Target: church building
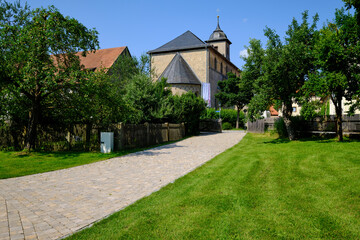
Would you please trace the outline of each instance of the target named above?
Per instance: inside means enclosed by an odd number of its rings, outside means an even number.
[[[218,82],[227,78],[227,73],[231,72],[240,77],[240,71],[230,60],[230,47],[231,43],[224,32],[221,29],[219,25],[219,16],[217,19],[217,27],[210,36],[208,40],[204,42],[190,31],[187,31],[169,42],[156,49],[149,51],[151,67],[154,81],[163,78],[167,78],[167,82],[169,83],[174,94],[181,94],[190,91],[203,98],[207,103],[209,107],[218,107],[219,103],[215,96],[218,90]]]

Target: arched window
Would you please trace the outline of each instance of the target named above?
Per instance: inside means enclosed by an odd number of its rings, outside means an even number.
[[[214,68],[217,72],[217,60],[218,59],[214,58]]]
[[[220,73],[223,74],[223,63],[221,61],[220,66]]]

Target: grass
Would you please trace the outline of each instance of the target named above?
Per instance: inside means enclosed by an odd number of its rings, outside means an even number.
[[[101,221],[91,227],[73,235],[68,239],[360,239],[360,159],[359,154],[360,142],[346,142],[340,143],[333,140],[308,140],[291,142],[264,135],[248,134],[239,144],[219,155],[209,162],[191,173],[147,197]]]
[[[145,148],[141,148],[126,150],[105,154],[98,152],[41,152],[9,151],[0,151],[0,179],[10,178],[46,172],[63,169],[82,165],[100,161],[112,158],[147,149],[150,147]],[[169,144],[174,142],[168,142],[151,147],[154,147]]]

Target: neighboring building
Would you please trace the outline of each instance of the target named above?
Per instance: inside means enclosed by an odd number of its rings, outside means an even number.
[[[231,72],[240,77],[240,71],[230,60],[230,47],[231,43],[224,32],[221,29],[219,25],[219,16],[218,18],[217,27],[210,36],[209,40],[204,42],[197,37],[192,32],[188,31],[160,47],[154,50],[149,51],[151,68],[153,72],[152,76],[154,80],[158,80],[164,77],[170,85],[174,94],[181,94],[190,91],[203,98],[211,107],[218,107],[219,103],[215,96],[218,90],[218,82],[227,78],[227,73]]]
[[[86,69],[94,71],[98,71],[103,68],[107,70],[107,71],[111,69],[111,68],[114,64],[119,58],[121,56],[131,56],[129,51],[127,47],[125,45],[124,47],[120,47],[104,49],[97,50],[94,52],[89,52],[84,58],[81,54],[82,52],[77,53],[76,55],[80,57],[80,62],[84,67]]]
[[[327,111],[326,109],[326,114],[331,115],[336,115],[335,106],[331,100],[329,96],[323,99],[319,97],[313,96],[310,101],[319,101],[324,104],[326,105]],[[293,109],[292,116],[301,116],[301,110],[302,106],[296,102],[294,100],[292,106]],[[343,115],[347,115],[350,108],[349,101],[347,101],[344,97],[342,100],[342,113]],[[279,116],[282,117],[282,113],[281,109],[277,112],[272,106],[270,107],[271,117],[275,116]],[[355,114],[360,114],[360,110],[355,110]],[[269,116],[265,116],[265,112],[263,117],[267,118]],[[278,115],[273,114],[274,110],[277,114]]]

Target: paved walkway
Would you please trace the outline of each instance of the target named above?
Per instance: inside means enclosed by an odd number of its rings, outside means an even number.
[[[169,183],[193,170],[220,153],[238,143],[245,134],[241,132],[226,132],[215,134],[205,134],[168,145],[99,162],[72,168],[40,174],[9,179],[0,180],[0,240],[31,239],[58,239],[73,233],[101,219],[158,190]]]

